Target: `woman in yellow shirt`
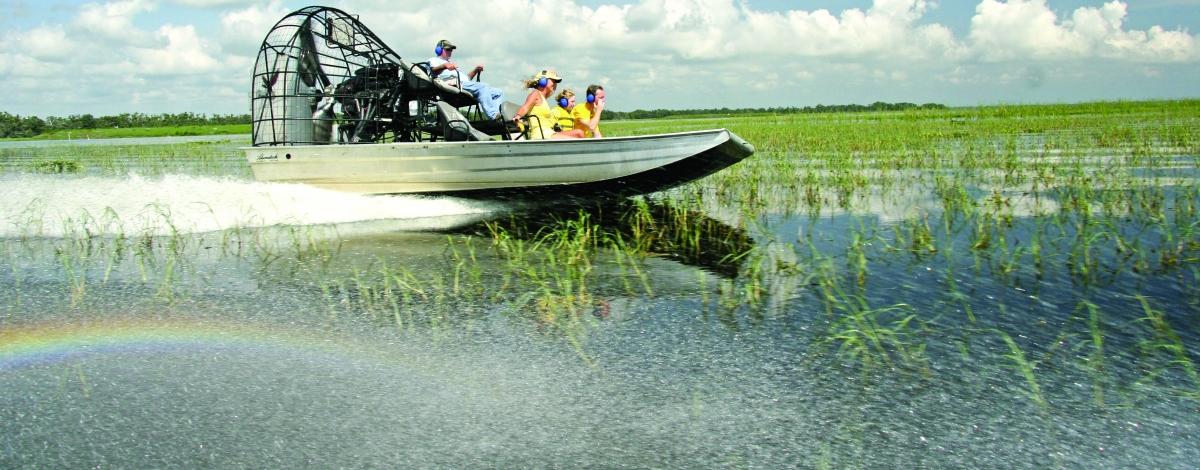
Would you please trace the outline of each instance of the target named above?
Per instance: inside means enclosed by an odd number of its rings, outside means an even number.
[[[590,137],[601,138],[602,134],[599,127],[601,116],[605,103],[605,92],[602,86],[594,84],[587,87],[586,104],[574,107],[572,113],[575,123],[575,130],[583,130],[582,137]]]
[[[575,138],[581,137],[575,130],[564,132],[555,132],[554,127],[555,121],[551,114],[551,110],[546,100],[554,91],[562,79],[553,70],[543,70],[529,79],[525,80],[525,86],[531,90],[525,101],[516,112],[515,120],[520,126],[524,117],[529,117],[528,127],[528,139]]]

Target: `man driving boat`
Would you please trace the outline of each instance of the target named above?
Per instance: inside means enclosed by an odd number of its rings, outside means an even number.
[[[469,92],[476,98],[485,114],[490,118],[496,118],[501,104],[504,100],[503,91],[475,79],[483,70],[483,64],[478,64],[464,75],[458,66],[451,58],[456,46],[446,39],[441,39],[435,47],[435,56],[428,60],[431,70],[431,75]]]

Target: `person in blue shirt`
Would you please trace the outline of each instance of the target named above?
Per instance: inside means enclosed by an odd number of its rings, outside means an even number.
[[[457,47],[448,40],[443,39],[438,42],[435,51],[437,55],[429,59],[432,76],[469,92],[474,96],[487,116],[494,119],[498,116],[500,105],[504,100],[503,91],[480,81],[474,81],[478,74],[482,72],[484,68],[482,64],[477,65],[464,74],[457,64],[451,60],[454,51]]]

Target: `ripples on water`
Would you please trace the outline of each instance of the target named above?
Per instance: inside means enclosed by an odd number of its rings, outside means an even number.
[[[829,209],[814,216],[779,210],[748,224],[736,207],[720,206],[689,213],[689,224],[711,224],[702,245],[734,256],[705,265],[681,253],[657,253],[633,265],[621,256],[597,255],[586,267],[587,286],[563,287],[575,278],[553,266],[518,262],[513,250],[549,250],[545,232],[580,215],[570,210],[517,231],[513,217],[546,210],[446,198],[352,196],[297,186],[255,183],[242,176],[91,174],[6,174],[0,215],[0,436],[1,466],[501,467],[554,466],[707,467],[1187,467],[1200,460],[1199,384],[1181,360],[1196,357],[1198,299],[1194,263],[1166,270],[1119,269],[1081,278],[1070,228],[1049,229],[1037,221],[1061,207],[1054,197],[1015,217],[1010,237],[1047,236],[1044,267],[1028,261],[1006,268],[998,251],[971,251],[965,230],[955,252],[921,253],[881,244],[892,235],[868,238],[863,249],[870,273],[856,282],[853,234],[903,232],[939,201],[928,187],[887,188],[850,209]],[[598,236],[632,241],[634,228],[603,210],[589,209],[588,220],[605,222]],[[858,356],[847,339],[867,330],[882,334]],[[489,233],[507,233],[516,239],[494,248]],[[1146,237],[1141,248],[1154,253],[1167,242]],[[936,213],[924,222],[936,229],[944,223]],[[842,279],[837,293],[821,282]],[[679,221],[652,215],[660,225]],[[1156,328],[1156,317],[1174,329]]]

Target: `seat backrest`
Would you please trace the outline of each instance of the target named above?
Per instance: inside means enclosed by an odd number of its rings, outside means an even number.
[[[513,122],[515,119],[517,110],[519,109],[520,105],[517,104],[510,101],[505,101],[501,103],[500,110],[500,114],[505,122]]]
[[[447,141],[476,141],[491,140],[490,136],[473,128],[464,116],[448,103],[441,101],[435,103],[438,115],[438,121],[443,133],[443,138]]]
[[[427,63],[417,63],[411,64],[401,61],[401,65],[403,72],[406,88],[411,92],[419,93],[433,91],[435,87],[433,80],[430,76]]]

